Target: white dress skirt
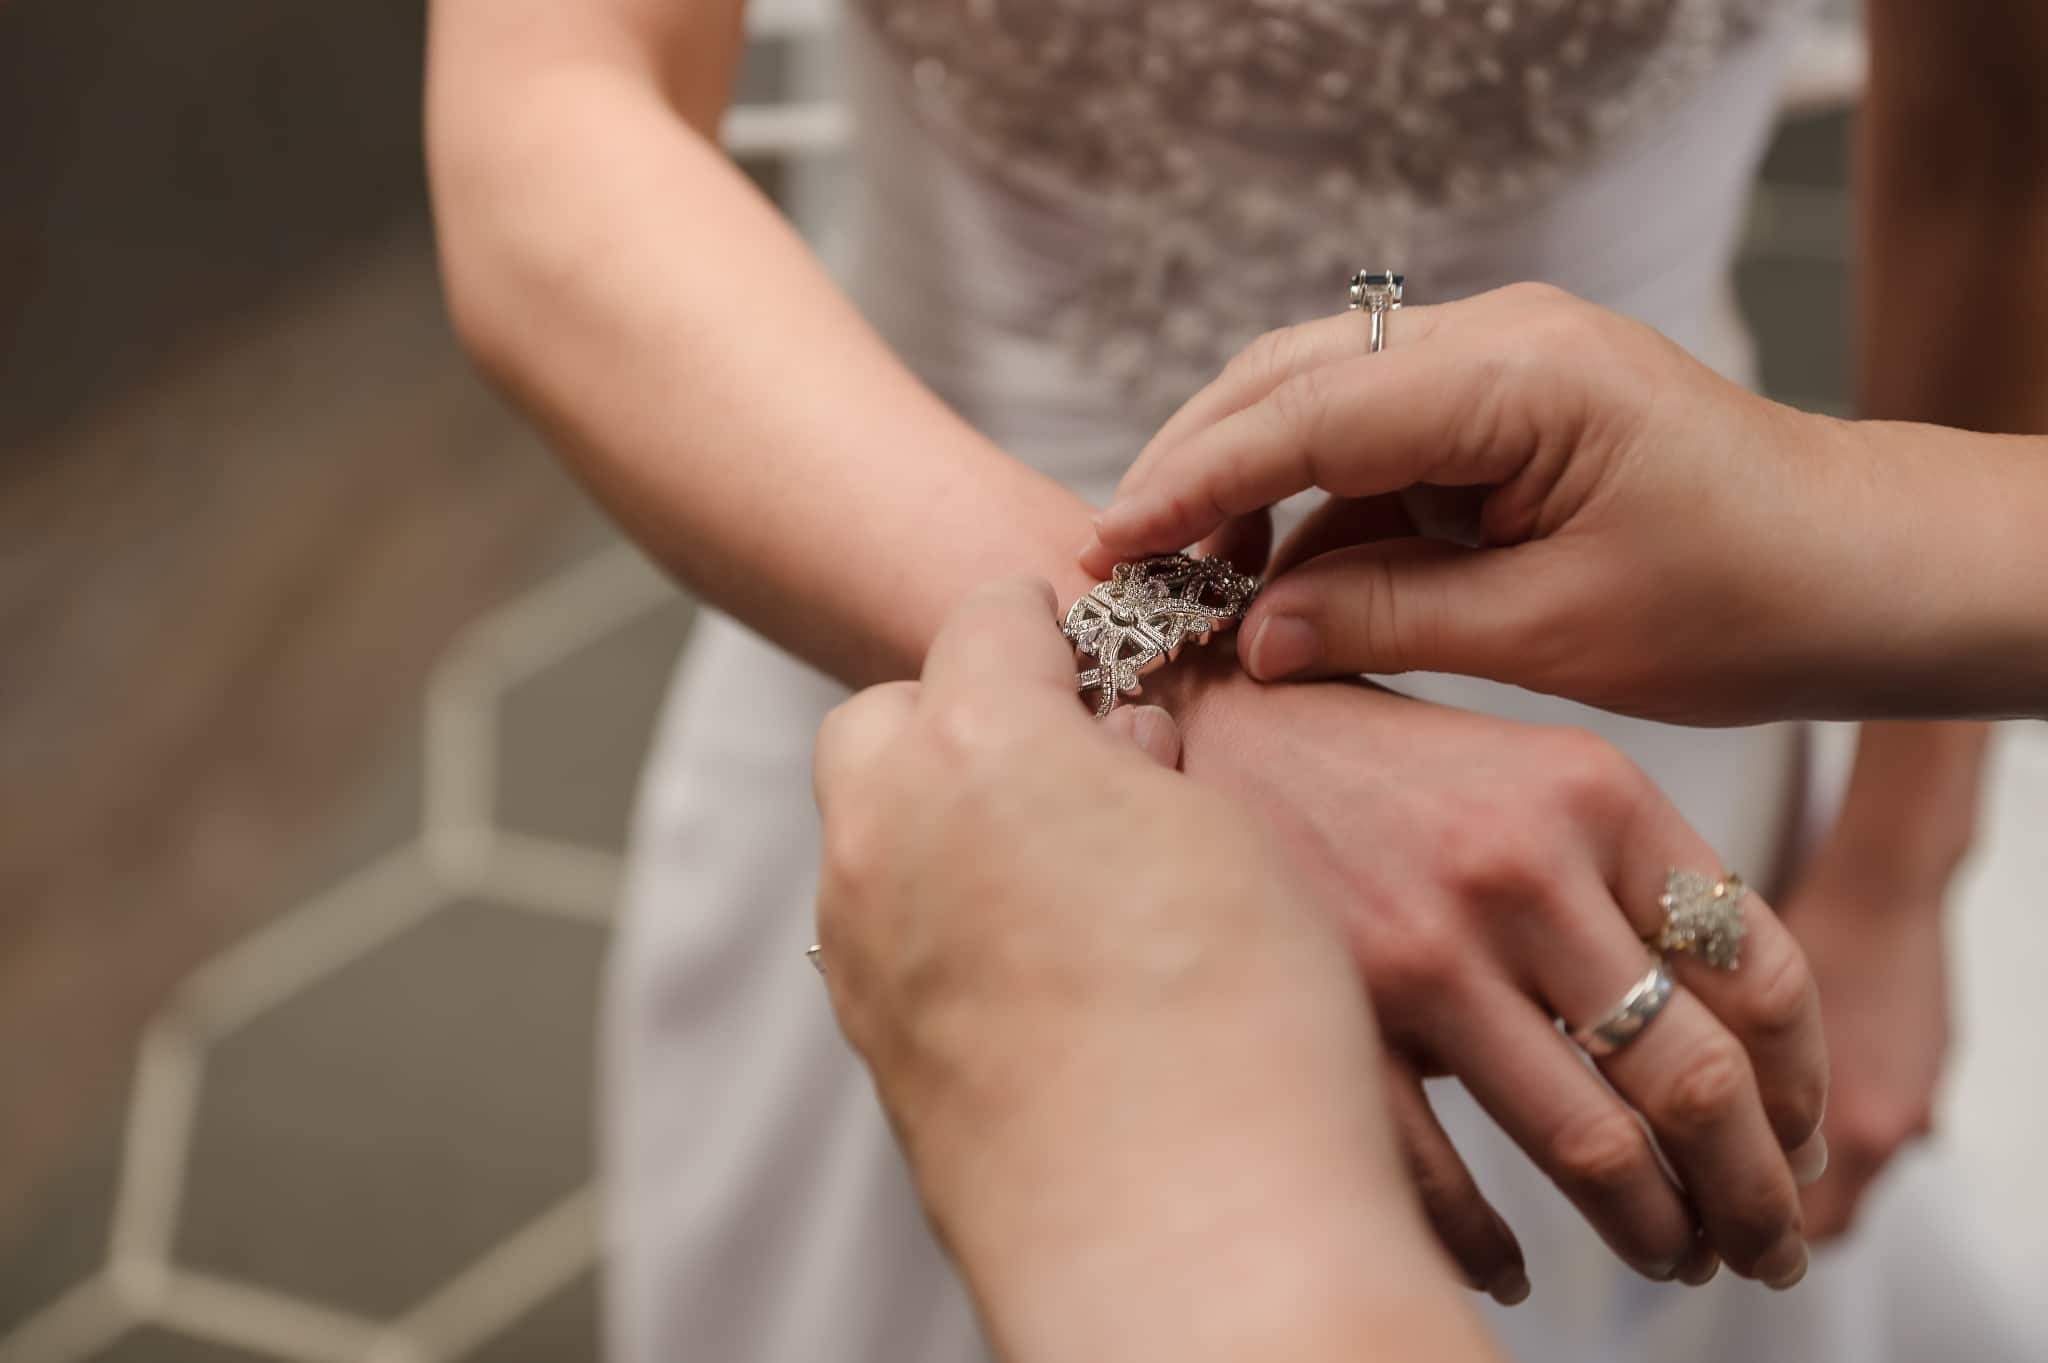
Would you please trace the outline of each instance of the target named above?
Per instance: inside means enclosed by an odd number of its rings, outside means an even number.
[[[1339,310],[1350,269],[1384,263],[1407,270],[1412,301],[1447,300],[1520,279],[1543,279],[1653,324],[1726,373],[1747,378],[1752,357],[1726,286],[1746,197],[1805,6],[1744,0],[1044,0],[1004,8],[981,0],[872,0],[849,17],[846,47],[859,150],[841,277],[882,333],[929,384],[1008,450],[1100,502],[1166,410],[1257,331]],[[619,1363],[967,1363],[985,1356],[967,1302],[924,1225],[884,1119],[802,953],[812,938],[816,833],[808,766],[815,726],[844,690],[728,619],[708,614],[696,629],[648,766],[607,1019],[604,1122],[609,1196],[608,1348]],[[1802,1288],[1778,1297],[1724,1277],[1705,1291],[1647,1284],[1620,1267],[1553,1188],[1450,1083],[1432,1095],[1482,1184],[1524,1241],[1536,1294],[1514,1311],[1483,1307],[1512,1355],[1529,1363],[1906,1362],[1944,1355],[1989,1363],[2027,1357],[1972,1292],[1968,1242],[1925,1197],[1890,1196],[1850,1245],[1822,1254]],[[1450,704],[1598,731],[1630,752],[1728,862],[1761,880],[1780,870],[1797,837],[1807,744],[1794,726],[1703,733],[1623,720],[1515,690],[1453,678],[1402,678],[1401,689]]]

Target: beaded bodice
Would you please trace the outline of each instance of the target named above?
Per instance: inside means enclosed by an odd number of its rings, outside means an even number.
[[[1272,298],[1299,294],[1302,279],[1330,280],[1331,297],[1354,268],[1387,260],[1425,278],[1433,230],[1444,221],[1503,211],[1543,191],[1614,139],[1678,100],[1714,62],[1784,0],[857,0],[906,74],[920,116],[983,176],[1010,191],[1090,214],[1094,252],[1064,317],[1095,361],[1135,382],[1160,378],[1162,367],[1212,372],[1218,349],[1268,325]]]

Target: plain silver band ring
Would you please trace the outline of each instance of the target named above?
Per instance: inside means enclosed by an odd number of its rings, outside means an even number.
[[[1597,1059],[1613,1055],[1634,1041],[1668,1003],[1676,986],[1667,964],[1660,957],[1643,977],[1634,984],[1611,1011],[1599,1020],[1571,1032],[1571,1040],[1589,1055]]]
[[[822,945],[814,944],[806,949],[805,955],[818,974],[823,975],[825,971]]]

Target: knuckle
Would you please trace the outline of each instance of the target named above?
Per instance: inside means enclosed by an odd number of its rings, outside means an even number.
[[[850,809],[836,813],[822,824],[820,850],[823,888],[819,898],[821,916],[835,917],[872,889],[882,863],[879,822],[866,811]]]
[[[1282,327],[1264,332],[1230,360],[1225,367],[1226,376],[1234,380],[1249,382],[1263,381],[1269,376],[1285,373],[1290,367],[1296,344],[1293,329]]]
[[[1447,915],[1416,914],[1404,915],[1401,922],[1375,931],[1366,967],[1370,988],[1391,1002],[1400,1001],[1402,1013],[1409,1013],[1423,1000],[1439,999],[1459,988],[1470,957],[1469,944],[1461,942]]]
[[[1695,1134],[1711,1131],[1724,1123],[1737,1111],[1754,1086],[1747,1056],[1732,1040],[1716,1039],[1700,1046],[1682,1065],[1659,1106],[1658,1115],[1670,1126],[1683,1133]]]
[[[942,756],[945,766],[964,775],[971,773],[973,763],[990,745],[991,733],[986,710],[965,697],[954,694],[939,699],[929,707],[927,737]]]
[[[1618,1110],[1596,1112],[1563,1129],[1554,1143],[1554,1157],[1562,1178],[1577,1188],[1604,1197],[1624,1191],[1654,1171],[1644,1134],[1631,1117]]]
[[[1371,659],[1374,670],[1395,673],[1410,671],[1409,652],[1402,622],[1400,595],[1390,563],[1367,560],[1358,564],[1346,590],[1350,597],[1347,608],[1356,637],[1359,656]]]
[[[1559,807],[1586,823],[1601,824],[1619,822],[1633,813],[1643,798],[1648,783],[1638,767],[1612,743],[1584,730],[1565,730],[1556,735],[1549,759],[1553,798]]]
[[[1273,415],[1287,432],[1299,438],[1320,430],[1329,410],[1333,394],[1329,369],[1313,369],[1287,378],[1274,389],[1270,401]]]
[[[1577,305],[1577,301],[1561,291],[1532,312],[1522,327],[1529,360],[1541,364],[1550,364],[1580,348],[1596,344],[1599,339],[1596,322],[1592,314]]]
[[[1562,888],[1571,882],[1569,857],[1564,844],[1527,826],[1496,823],[1489,829],[1475,829],[1476,838],[1465,846],[1459,882],[1474,901],[1490,912],[1512,911],[1548,915],[1570,909]]]
[[[1579,300],[1563,289],[1550,283],[1538,281],[1522,281],[1505,286],[1501,291],[1502,299],[1526,311],[1537,312],[1575,307]]]
[[[1893,1102],[1870,1102],[1846,1107],[1836,1115],[1830,1135],[1831,1149],[1839,1150],[1841,1160],[1851,1167],[1880,1165],[1929,1125],[1931,1113],[1926,1102],[1897,1101]]]
[[[1469,1238],[1471,1228],[1477,1225],[1476,1190],[1449,1159],[1438,1156],[1430,1156],[1411,1151],[1407,1163],[1411,1181],[1431,1218],[1449,1238]]]
[[[1784,950],[1754,977],[1743,1008],[1744,1028],[1761,1041],[1776,1042],[1796,1036],[1812,1018],[1817,999],[1816,987],[1803,952],[1787,938]]]

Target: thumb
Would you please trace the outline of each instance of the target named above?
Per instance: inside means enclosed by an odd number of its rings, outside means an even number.
[[[1472,549],[1432,540],[1408,539],[1354,546],[1324,554],[1268,583],[1240,628],[1238,651],[1248,673],[1263,681],[1440,670],[1513,683],[1532,671],[1541,593],[1541,543],[1502,548]]]
[[[1158,706],[1119,707],[1101,721],[1102,729],[1113,736],[1132,743],[1160,766],[1171,770],[1178,765],[1181,748],[1181,739],[1177,724],[1169,712]]]

